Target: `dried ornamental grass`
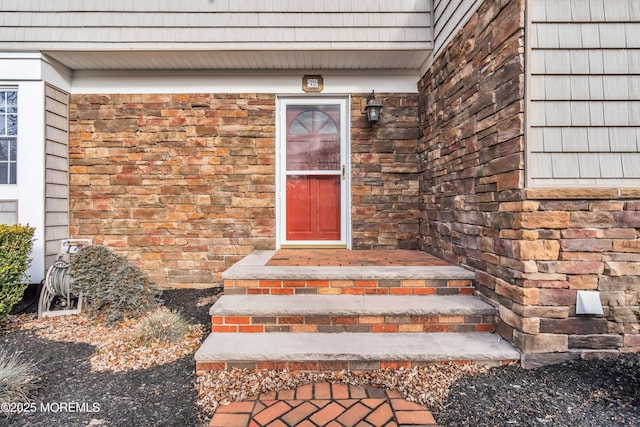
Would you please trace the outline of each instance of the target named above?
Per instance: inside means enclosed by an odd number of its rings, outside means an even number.
[[[26,403],[30,401],[30,395],[34,388],[38,379],[37,372],[35,366],[32,362],[20,360],[16,354],[10,354],[5,351],[0,351],[0,403],[16,403],[14,402]]]
[[[160,343],[164,342],[175,343],[181,340],[189,331],[189,325],[179,313],[171,311],[164,307],[160,307],[142,319],[135,329],[133,335],[134,340],[141,343],[146,346],[156,343]]]

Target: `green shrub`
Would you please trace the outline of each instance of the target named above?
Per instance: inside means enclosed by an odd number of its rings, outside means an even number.
[[[24,225],[8,225],[0,224],[0,319],[7,316],[11,310],[13,306],[21,300],[28,283],[29,278],[26,272],[32,261],[30,257],[33,245],[33,239],[35,228]]]
[[[142,319],[136,327],[134,334],[134,339],[139,342],[145,345],[149,345],[155,342],[168,342],[175,343],[182,339],[189,330],[189,325],[179,313],[170,311],[166,307],[162,307]]]
[[[86,246],[72,257],[70,271],[74,289],[82,291],[88,300],[91,314],[107,314],[107,319],[110,324],[115,324],[126,316],[138,317],[156,308],[159,304],[160,291],[148,278],[140,268],[128,262],[126,258],[118,255],[104,246]]]
[[[31,393],[34,388],[38,378],[34,364],[30,362],[20,361],[16,355],[11,355],[4,350],[0,350],[0,402],[11,403],[11,402],[22,403],[28,403]]]

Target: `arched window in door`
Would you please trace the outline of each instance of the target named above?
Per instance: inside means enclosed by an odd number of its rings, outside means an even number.
[[[331,117],[330,112],[321,111],[317,109],[306,109],[292,117],[287,130],[287,170],[291,171],[308,170],[338,170],[340,166],[340,138],[338,122]],[[314,108],[307,105],[305,108]]]

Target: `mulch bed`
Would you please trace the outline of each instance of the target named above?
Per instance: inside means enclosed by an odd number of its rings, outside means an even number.
[[[195,426],[206,425],[207,415],[202,412],[196,404],[197,394],[195,387],[195,365],[192,354],[174,362],[148,369],[114,372],[108,371],[92,372],[89,360],[96,349],[88,344],[53,341],[39,338],[33,330],[12,329],[0,333],[1,347],[11,352],[20,352],[24,359],[34,361],[41,375],[41,382],[33,400],[39,409],[35,412],[16,414],[8,418],[0,416],[0,426],[116,426]],[[209,305],[196,306],[196,300],[216,294],[217,289],[202,290],[173,290],[162,293],[166,307],[181,312],[186,319],[193,323],[207,324]],[[99,412],[78,412],[59,410],[61,403],[80,403],[80,409],[94,409],[94,403],[99,405]]]
[[[528,370],[515,366],[491,369],[488,374],[462,378],[451,389],[441,411],[434,411],[435,418],[445,426],[578,426],[583,427],[640,426],[640,354],[635,353],[605,360],[576,360],[557,365]]]
[[[35,331],[15,328],[0,331],[1,347],[37,364],[42,379],[32,401],[39,407],[37,411],[4,417],[0,414],[0,426],[205,426],[210,415],[198,407],[193,355],[188,355],[170,363],[150,368],[120,372],[91,370],[90,359],[96,348],[88,344],[48,340],[38,336]],[[438,422],[447,426],[640,426],[640,354],[628,354],[618,358],[607,360],[578,361],[531,370],[524,370],[517,366],[494,368],[485,373],[462,377],[451,387],[449,395],[440,406],[431,408]],[[179,311],[194,323],[209,324],[208,304],[197,306],[197,301],[215,294],[217,289],[166,291],[163,296],[167,308]],[[72,403],[82,411],[60,410],[63,403]],[[99,411],[89,412],[94,408],[99,405]]]

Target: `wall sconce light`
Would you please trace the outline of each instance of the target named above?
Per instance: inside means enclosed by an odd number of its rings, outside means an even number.
[[[372,93],[368,96],[367,100],[367,104],[365,108],[368,120],[372,124],[376,123],[379,119],[381,109],[383,108],[383,104],[377,100],[375,95],[375,91],[372,90]]]

